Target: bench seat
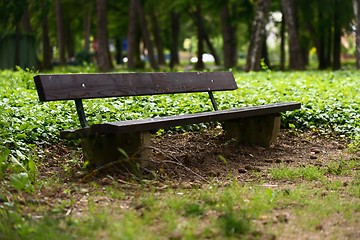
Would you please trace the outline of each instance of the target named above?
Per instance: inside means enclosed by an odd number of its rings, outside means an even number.
[[[275,114],[282,112],[294,110],[300,108],[300,104],[295,102],[289,102],[285,103],[279,103],[257,106],[246,107],[237,109],[221,110],[209,112],[203,112],[192,114],[188,114],[162,117],[114,122],[90,125],[90,127],[74,130],[66,130],[61,132],[61,138],[76,138],[87,137],[97,135],[117,134],[133,132],[141,132],[186,125],[197,124],[206,122],[223,121],[260,116]]]

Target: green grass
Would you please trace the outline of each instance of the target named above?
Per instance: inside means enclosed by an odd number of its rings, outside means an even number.
[[[206,238],[217,239],[229,238],[231,239],[248,238],[252,236],[262,235],[267,232],[276,232],[283,227],[291,225],[304,231],[313,231],[315,226],[321,224],[328,219],[340,214],[342,218],[353,223],[353,214],[359,214],[360,208],[358,195],[352,195],[360,190],[358,181],[345,186],[337,186],[337,192],[326,188],[327,184],[321,185],[310,180],[294,185],[283,184],[278,188],[268,188],[254,183],[240,184],[235,181],[224,188],[220,188],[215,185],[207,185],[202,188],[190,189],[170,189],[160,194],[157,190],[142,189],[126,193],[132,197],[128,200],[113,198],[115,202],[102,207],[95,203],[95,194],[88,197],[87,211],[83,212],[81,217],[74,215],[64,216],[63,211],[48,213],[36,219],[34,215],[21,215],[21,211],[14,206],[8,206],[0,210],[0,217],[5,220],[0,225],[1,239],[42,239],[53,236],[59,239],[85,239],[92,238],[121,239],[154,239],[163,238],[202,239]],[[265,222],[266,226],[262,233],[258,231],[259,226],[255,224],[256,221]],[[285,211],[291,218],[278,217],[277,211]],[[122,204],[127,207],[119,208]]]
[[[30,217],[21,217],[17,214],[6,216],[11,211],[1,212],[2,216],[22,227],[22,231],[11,228],[12,224],[1,226],[6,238],[18,233],[20,237],[32,237],[32,234],[41,238],[42,233],[37,230],[46,227],[43,231],[51,230],[53,235],[59,234],[59,237],[81,236],[82,226],[86,224],[87,228],[87,236],[101,236],[103,228],[112,240],[120,236],[125,239],[141,239],[149,237],[180,235],[187,239],[198,237],[202,238],[216,236],[241,236],[249,233],[252,229],[251,219],[255,218],[265,211],[269,209],[274,197],[272,192],[264,191],[257,187],[247,186],[243,187],[235,183],[225,189],[212,188],[191,190],[179,189],[169,191],[157,196],[153,193],[142,193],[140,198],[130,203],[131,207],[125,211],[115,208],[92,208],[93,203],[89,200],[89,213],[80,220],[71,217],[67,217],[56,220],[50,216],[43,219],[33,221]],[[62,228],[70,229],[65,234],[59,233]],[[206,219],[207,225],[201,223]],[[209,202],[209,195],[213,199]],[[77,231],[72,231],[73,226]],[[96,224],[96,228],[91,227]]]
[[[333,175],[338,176],[342,175],[343,176],[351,174],[351,171],[360,167],[359,159],[352,159],[345,161],[346,160],[331,161],[327,162],[325,167],[319,167],[311,165],[293,167],[285,165],[281,165],[278,167],[270,170],[270,175],[272,179],[279,180],[288,180],[292,181],[299,180],[320,180],[318,181],[324,180],[326,175]]]
[[[272,169],[270,174],[272,178],[276,179],[277,180],[294,180],[298,179],[305,180],[319,180],[323,179],[325,172],[325,171],[315,166],[295,167],[293,168],[285,166],[282,166],[279,168]]]

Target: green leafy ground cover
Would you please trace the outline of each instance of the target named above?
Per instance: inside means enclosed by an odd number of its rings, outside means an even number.
[[[326,133],[330,132],[356,139],[360,134],[360,80],[358,71],[347,71],[329,72],[311,71],[309,72],[286,72],[234,73],[239,89],[234,91],[216,93],[215,96],[218,100],[220,109],[225,109],[253,105],[259,105],[283,101],[296,101],[302,103],[302,109],[298,111],[293,111],[283,115],[283,125],[288,128],[293,127],[299,129],[312,129]],[[0,106],[1,114],[0,118],[1,138],[3,144],[7,145],[10,149],[21,148],[39,141],[54,141],[57,137],[60,129],[77,128],[79,124],[71,101],[42,103],[38,101],[32,77],[37,74],[21,70],[16,72],[10,71],[0,71]],[[95,100],[85,101],[85,107],[90,122],[94,123],[99,122],[152,117],[204,111],[211,110],[211,104],[206,94],[190,94],[186,95],[170,95],[102,100]],[[88,72],[92,69],[82,69]]]
[[[286,113],[282,116],[283,128],[312,129],[319,132],[342,135],[352,140],[353,144],[358,145],[360,132],[360,80],[358,71],[319,72],[321,71],[297,72],[267,72],[257,73],[234,73],[239,89],[235,91],[214,93],[221,109],[225,109],[253,105],[258,105],[283,101],[296,101],[302,103],[302,109]],[[33,80],[34,72],[19,69],[19,71],[0,71],[0,124],[1,174],[9,165],[6,160],[10,158],[16,172],[24,172],[12,181],[23,188],[29,185],[24,181],[28,178],[34,180],[34,165],[30,149],[36,149],[36,145],[57,142],[60,130],[78,128],[79,125],[73,101],[39,103]],[[211,110],[211,104],[207,94],[197,94],[152,96],[102,100],[93,100],[85,101],[85,107],[90,123],[162,116]],[[76,72],[80,71],[93,72],[92,68],[71,68],[66,71]],[[190,126],[190,131],[199,126]]]
[[[25,193],[33,194],[49,186],[56,188],[57,180],[51,179],[47,182],[41,181],[37,184],[37,169],[41,163],[37,159],[42,158],[44,146],[55,145],[60,142],[58,136],[59,130],[78,127],[78,121],[74,109],[74,102],[61,102],[39,103],[32,77],[37,73],[21,70],[0,72],[0,187],[14,193],[18,191],[18,203],[11,202],[6,193],[0,195],[0,217],[5,220],[0,223],[0,238],[10,239],[19,238],[40,239],[52,236],[60,238],[89,238],[96,237],[132,239],[156,238],[159,234],[168,238],[237,238],[243,235],[256,239],[264,234],[257,232],[256,222],[260,220],[260,225],[266,225],[264,231],[276,234],[282,228],[271,229],[275,221],[286,222],[289,214],[299,216],[300,224],[306,224],[309,219],[316,225],[319,219],[311,217],[313,213],[333,217],[339,212],[343,212],[342,217],[356,225],[351,213],[359,214],[359,174],[352,169],[359,169],[359,158],[346,162],[334,162],[323,168],[312,166],[299,167],[279,166],[269,170],[270,181],[285,181],[284,187],[275,189],[259,187],[259,182],[244,184],[233,183],[224,188],[210,184],[207,189],[171,189],[160,194],[156,189],[146,187],[129,195],[136,199],[129,201],[127,194],[115,184],[98,194],[109,194],[113,198],[124,202],[124,206],[129,207],[129,211],[103,208],[98,209],[92,199],[88,200],[88,214],[80,218],[67,214],[59,218],[57,214],[64,211],[65,206],[75,204],[70,193],[74,190],[63,188],[61,194],[69,194],[69,200],[59,200],[50,213],[42,214],[39,220],[31,213],[23,213],[19,208]],[[336,72],[286,72],[234,73],[239,87],[238,91],[215,93],[220,109],[257,105],[282,101],[296,101],[302,103],[302,109],[282,115],[283,127],[298,130],[308,130],[327,135],[336,135],[350,143],[351,151],[359,151],[360,121],[360,81],[358,72],[349,70]],[[211,109],[211,104],[206,94],[191,94],[187,95],[138,97],[119,99],[85,101],[85,107],[91,123],[197,112]],[[304,181],[296,188],[286,182],[298,180]],[[296,206],[284,215],[276,210],[294,206]],[[352,177],[350,181],[334,180],[334,176],[339,177]],[[72,69],[73,72],[82,71],[91,72],[93,69]],[[196,130],[199,126],[192,126],[180,130]],[[65,162],[76,162],[70,156]],[[275,219],[267,219],[275,213]],[[343,202],[344,198],[350,201]]]

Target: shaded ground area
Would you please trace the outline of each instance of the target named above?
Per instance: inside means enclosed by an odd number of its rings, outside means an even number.
[[[169,133],[153,139],[151,147],[153,155],[150,159],[143,159],[147,165],[141,168],[142,178],[114,165],[109,165],[103,168],[90,171],[83,171],[83,160],[79,149],[73,149],[62,144],[49,147],[41,150],[38,178],[41,185],[35,194],[16,194],[7,196],[9,202],[13,201],[22,203],[23,212],[36,218],[49,211],[53,211],[65,216],[71,215],[80,217],[88,211],[89,198],[96,207],[110,206],[122,209],[138,209],[136,199],[140,191],[148,190],[160,192],[170,188],[175,189],[184,189],[201,188],[210,183],[215,183],[220,187],[225,186],[233,181],[258,183],[263,186],[271,188],[296,188],[299,180],[295,181],[274,180],[268,175],[271,169],[283,166],[312,166],[325,167],[329,162],[341,160],[355,159],[359,160],[360,152],[348,152],[346,140],[340,138],[322,137],[312,133],[298,133],[287,130],[281,130],[277,143],[269,148],[265,148],[254,146],[239,146],[231,141],[226,141],[220,128],[215,128],[199,133]],[[331,236],[344,236],[344,240],[360,238],[360,232],[357,227],[360,212],[354,213],[355,221],[347,222],[340,217],[329,219],[313,229],[319,234],[315,235],[300,231],[288,223],[282,232],[276,232],[269,236],[263,234],[266,239],[275,239],[304,238],[318,239]],[[287,223],[296,222],[289,209],[274,209],[272,216],[263,216],[255,222],[260,235],[275,222]],[[124,190],[124,196],[115,196],[108,193],[109,187],[116,187]],[[338,180],[345,186],[354,181],[354,177],[341,176]],[[354,201],[344,197],[344,201]],[[359,169],[352,169],[358,173]],[[339,226],[341,231],[337,233]]]
[[[175,180],[175,184],[187,183],[194,184],[203,184],[209,181],[222,181],[231,178],[241,179],[245,181],[253,180],[254,171],[258,173],[255,178],[266,177],[267,168],[283,164],[287,166],[302,166],[309,164],[320,166],[324,166],[330,161],[359,156],[359,153],[350,153],[345,149],[348,144],[345,139],[319,136],[310,132],[304,133],[298,133],[286,130],[280,132],[277,142],[269,148],[254,146],[237,145],[235,142],[226,140],[220,128],[214,128],[200,133],[189,132],[185,133],[169,133],[152,139],[151,149],[153,154],[149,159],[142,159],[143,164],[140,170],[142,177],[159,180],[161,182],[171,182]],[[75,151],[64,145],[55,145],[45,149],[41,161],[39,177],[47,179],[56,176],[66,182],[83,182],[103,180],[108,177],[112,177],[118,181],[126,181],[135,177],[129,169],[124,169],[113,164],[88,172],[81,170],[84,163],[79,149]]]

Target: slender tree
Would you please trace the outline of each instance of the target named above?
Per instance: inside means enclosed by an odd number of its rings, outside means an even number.
[[[65,43],[65,36],[63,22],[63,13],[62,9],[61,0],[56,0],[55,3],[56,24],[57,28],[57,39],[59,51],[59,56],[60,64],[62,65],[66,65]]]
[[[280,70],[283,71],[285,70],[285,60],[286,62],[285,55],[285,17],[283,13],[282,16],[280,31]]]
[[[161,30],[159,26],[157,16],[155,12],[154,7],[155,6],[151,5],[151,9],[150,14],[152,25],[152,29],[155,43],[157,51],[157,56],[158,64],[161,65],[165,65],[165,59],[163,43],[161,36]]]
[[[359,69],[360,69],[360,0],[353,0],[353,6],[355,18],[356,34],[356,68]]]
[[[65,35],[65,43],[67,55],[68,59],[72,59],[75,58],[75,39],[74,35],[76,32],[71,28],[70,24],[66,24],[64,25]]]
[[[104,72],[109,71],[113,68],[113,67],[109,50],[108,36],[107,25],[107,0],[96,0],[96,4],[97,26],[97,36],[98,46],[97,53],[96,53],[99,70]]]
[[[333,62],[332,66],[333,70],[339,70],[341,67],[341,28],[340,15],[340,11],[339,9],[341,4],[339,0],[334,0],[334,10],[333,35]]]
[[[170,61],[170,67],[171,69],[175,67],[174,66],[180,63],[179,52],[179,44],[180,24],[180,14],[177,12],[173,11],[172,10],[170,14],[171,20],[171,41],[170,54],[171,52]]]
[[[83,31],[84,47],[84,51],[87,53],[91,52],[90,51],[90,43],[91,25],[91,13],[92,7],[91,2],[90,2],[87,0],[83,0],[82,4],[83,6]]]
[[[206,44],[209,51],[213,56],[215,61],[215,65],[220,65],[220,60],[216,52],[215,48],[212,43],[209,36],[208,32],[205,28],[205,25],[203,20],[202,11],[202,7],[199,2],[198,4],[197,2],[194,12],[190,12],[193,17],[198,33],[198,37],[202,37],[202,42],[203,40]],[[200,63],[199,63],[199,65],[204,65]],[[201,40],[199,38],[198,41],[200,41]],[[199,43],[202,44],[204,43]]]
[[[150,35],[144,9],[140,1],[138,0],[134,0],[139,2],[136,4],[137,8],[137,12],[139,17],[140,26],[144,43],[144,45],[148,52],[149,61],[152,69],[156,70],[160,69],[159,68],[157,61],[156,61],[154,52],[153,45],[150,38]]]
[[[260,71],[260,61],[265,35],[265,26],[268,20],[268,14],[270,6],[270,0],[258,0],[257,3],[255,15],[252,25],[252,30],[251,34],[250,45],[248,49],[247,60],[246,64],[245,71]]]
[[[287,26],[288,33],[289,39],[289,51],[290,69],[300,70],[304,70],[305,69],[304,58],[303,58],[297,31],[296,18],[296,11],[295,0],[282,0],[283,13],[284,13],[286,21],[285,22]]]
[[[23,29],[25,33],[31,33],[32,31],[32,29],[30,21],[29,7],[28,4],[24,7],[24,10],[22,18],[22,23]]]
[[[229,5],[225,2],[226,3],[222,6],[220,15],[221,17],[221,29],[223,42],[223,46],[224,64],[225,68],[230,68],[235,66],[237,62],[237,51],[236,26],[233,22],[230,15]]]
[[[271,68],[270,60],[269,56],[267,43],[266,38],[266,36],[263,40],[262,52],[261,53],[261,58],[263,62],[266,66],[266,67]],[[267,34],[265,30],[265,32],[265,37]]]
[[[200,70],[204,69],[204,63],[202,57],[202,56],[204,52],[204,46],[203,42],[204,36],[204,32],[199,25],[199,24],[201,20],[201,8],[200,4],[196,4],[196,8],[194,12],[194,15],[195,21],[197,24],[197,40],[198,38],[197,47],[197,61],[195,65],[195,69]]]
[[[42,53],[43,57],[42,68],[45,69],[51,69],[52,67],[52,51],[49,34],[48,13],[50,7],[49,6],[50,4],[48,0],[42,0],[40,4],[41,4],[41,17],[42,37]]]
[[[135,68],[140,66],[141,64],[140,60],[139,39],[140,41],[139,31],[138,8],[138,1],[136,0],[130,0],[128,28],[127,35],[127,57],[128,59],[127,64],[128,68]]]

